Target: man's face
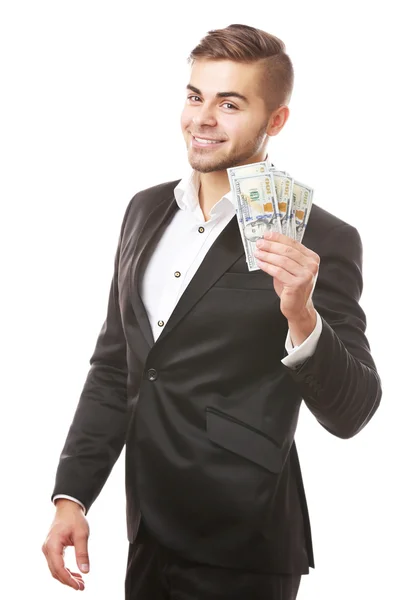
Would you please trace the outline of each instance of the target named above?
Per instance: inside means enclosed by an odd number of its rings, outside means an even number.
[[[192,68],[190,82],[186,94],[186,101],[181,117],[181,126],[187,147],[189,163],[193,169],[203,173],[226,170],[231,167],[263,160],[265,155],[260,158],[255,156],[264,150],[267,137],[266,130],[269,116],[263,99],[259,92],[260,68],[257,64],[243,64],[225,60],[214,61],[203,59],[195,61]],[[218,143],[207,143],[207,140],[215,141]],[[204,140],[195,141],[199,137]]]

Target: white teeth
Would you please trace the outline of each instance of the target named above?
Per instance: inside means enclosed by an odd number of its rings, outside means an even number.
[[[195,140],[200,143],[207,144],[212,144],[219,143],[218,141],[210,140],[201,139],[194,137]]]

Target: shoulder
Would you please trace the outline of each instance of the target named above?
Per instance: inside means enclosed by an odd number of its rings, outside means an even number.
[[[139,203],[144,201],[152,203],[158,203],[163,201],[161,200],[168,198],[172,196],[175,188],[181,179],[170,181],[162,183],[152,186],[140,191],[135,194],[131,201],[133,203]]]
[[[354,229],[354,227],[345,221],[339,218],[333,214],[316,204],[312,206],[308,225],[312,228],[318,229],[326,235],[329,231],[337,228],[344,229],[350,228]]]
[[[336,246],[340,243],[343,249],[349,246],[360,249],[361,245],[360,235],[355,227],[326,210],[315,204],[312,207],[309,219],[303,241],[304,244],[318,253],[334,245]]]
[[[144,217],[156,206],[173,197],[175,188],[181,179],[161,183],[141,190],[132,197],[125,210],[123,221],[123,228],[130,218],[140,219],[140,217]]]

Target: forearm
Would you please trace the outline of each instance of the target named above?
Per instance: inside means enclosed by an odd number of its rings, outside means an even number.
[[[123,221],[114,263],[114,273],[110,288],[107,315],[97,340],[94,352],[90,360],[90,367],[68,435],[60,458],[53,495],[65,494],[79,499],[88,511],[91,505],[100,492],[123,448],[126,437],[128,406],[127,390],[128,382],[127,351],[125,336],[122,325],[119,303],[118,280],[119,256],[123,231],[129,209],[129,205]]]
[[[90,370],[80,398],[78,406],[61,455],[56,475],[56,480],[52,498],[59,494],[67,494],[73,497],[79,498],[88,510],[100,492],[121,452],[125,442],[127,422],[127,408],[126,373],[114,367],[95,365]]]
[[[380,380],[375,367],[371,358],[364,362],[350,353],[331,327],[326,321],[322,319],[323,328],[315,353],[294,370],[287,370],[296,382],[308,407],[320,423],[333,434],[342,438],[350,438],[360,431],[370,419],[378,407],[382,395]]]

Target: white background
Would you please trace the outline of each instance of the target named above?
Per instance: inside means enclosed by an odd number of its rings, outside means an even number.
[[[398,179],[399,95],[397,81],[399,46],[394,1],[368,2],[186,2],[58,1],[7,1],[1,2],[0,23],[1,96],[1,319],[2,353],[1,518],[2,588],[8,600],[26,598],[69,598],[74,592],[51,578],[41,548],[55,510],[50,500],[58,458],[84,382],[97,336],[104,321],[118,235],[125,208],[134,193],[146,187],[182,177],[188,163],[179,123],[189,77],[188,54],[208,30],[239,22],[259,27],[283,39],[294,64],[296,78],[290,118],[281,134],[270,141],[269,152],[274,163],[315,188],[315,202],[358,228],[364,244],[364,291],[361,303],[368,317],[367,335],[384,385],[383,405],[365,430],[349,441],[336,439],[323,429],[303,406],[297,437],[312,523],[317,568],[301,582],[300,600],[347,600],[398,597],[399,475],[397,436],[399,415],[397,370],[398,340]],[[86,599],[122,598],[128,544],[125,529],[123,453],[100,496],[89,513],[91,573],[86,577]],[[68,566],[74,567],[73,553],[67,553]]]

